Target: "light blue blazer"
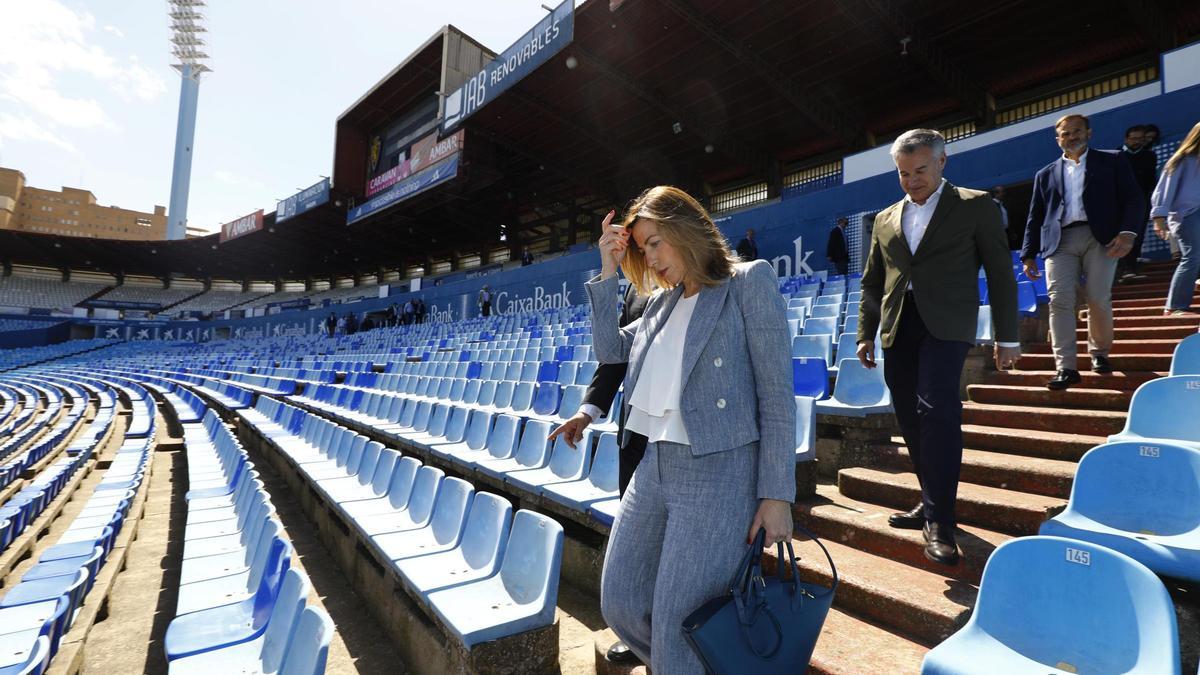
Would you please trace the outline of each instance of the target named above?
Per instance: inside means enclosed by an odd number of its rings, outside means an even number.
[[[758,453],[757,497],[793,501],[795,496],[795,417],[789,335],[784,302],[778,290],[775,270],[765,261],[737,264],[732,278],[700,291],[687,332],[682,362],[681,411],[694,456],[733,450]],[[649,301],[642,318],[619,329],[616,277],[601,281],[597,276],[585,285],[592,307],[593,348],[600,363],[628,363],[624,384],[627,399],[636,386],[648,345],[664,324],[684,290],[682,286],[655,294]],[[631,432],[625,430],[621,441],[624,446]]]

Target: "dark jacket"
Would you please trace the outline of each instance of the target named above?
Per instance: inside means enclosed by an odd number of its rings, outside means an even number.
[[[758,259],[758,251],[756,243],[748,238],[743,238],[737,245],[735,250],[741,260],[748,262]]]
[[[1146,213],[1145,198],[1136,180],[1128,159],[1120,152],[1091,149],[1087,152],[1083,197],[1083,203],[1093,235],[1101,245],[1106,246],[1122,231],[1137,232],[1143,230]],[[1066,209],[1063,182],[1065,159],[1061,157],[1039,171],[1036,175],[1021,255],[1022,259],[1030,259],[1039,254],[1045,259],[1057,250],[1060,240]]]
[[[844,233],[841,227],[834,227],[829,234],[826,257],[836,262],[848,262],[850,258]]]

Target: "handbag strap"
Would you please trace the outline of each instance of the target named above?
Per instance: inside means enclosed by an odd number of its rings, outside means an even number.
[[[739,588],[745,588],[749,578],[753,576],[753,570],[761,565],[761,552],[765,545],[766,530],[761,526],[752,543],[747,549],[736,568],[729,584],[729,591],[736,595]]]
[[[818,537],[808,529],[795,523],[793,527],[807,536],[818,545],[825,554],[829,563],[832,574],[832,583],[827,593],[833,593],[839,582],[836,566],[828,550]],[[799,581],[799,572],[791,542],[779,542],[778,558],[782,562],[783,558],[782,551],[783,546],[786,545],[789,563],[792,568],[794,580]],[[782,565],[777,565],[780,581],[784,580]]]

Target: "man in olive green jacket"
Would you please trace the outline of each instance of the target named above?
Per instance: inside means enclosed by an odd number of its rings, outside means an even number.
[[[863,277],[858,334],[858,357],[868,369],[875,367],[875,338],[878,331],[882,338],[885,380],[891,393],[896,416],[922,489],[922,502],[909,512],[892,515],[888,522],[894,527],[924,530],[926,557],[936,562],[953,565],[959,560],[953,532],[956,524],[954,511],[962,456],[962,407],[958,389],[965,357],[975,341],[979,303],[977,273],[981,265],[986,273],[996,338],[995,360],[998,368],[1010,367],[1020,353],[1015,280],[1006,234],[997,209],[987,193],[955,187],[941,177],[946,162],[944,137],[936,131],[919,129],[907,132],[894,142],[891,150],[906,197],[877,214]]]

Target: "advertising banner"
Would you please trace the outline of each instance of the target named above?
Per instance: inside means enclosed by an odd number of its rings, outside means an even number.
[[[411,175],[434,165],[461,151],[464,145],[465,133],[461,130],[446,138],[439,140],[439,135],[436,131],[415,142],[407,153],[407,157],[396,166],[368,180],[366,195],[371,197],[405,179]]]
[[[458,174],[459,155],[454,155],[448,160],[434,167],[421,171],[383,191],[367,201],[352,208],[347,215],[347,224],[350,224],[400,202],[433,186],[450,180]]]
[[[574,0],[564,0],[561,4],[512,45],[486,65],[479,73],[469,79],[445,98],[441,129],[444,134],[455,128],[464,120],[551,58],[572,41]]]
[[[292,196],[277,202],[276,219],[277,224],[328,202],[330,195],[330,180],[326,178],[321,181]]]
[[[263,229],[263,210],[261,209],[253,213],[221,226],[219,242],[223,243],[237,238]]]

